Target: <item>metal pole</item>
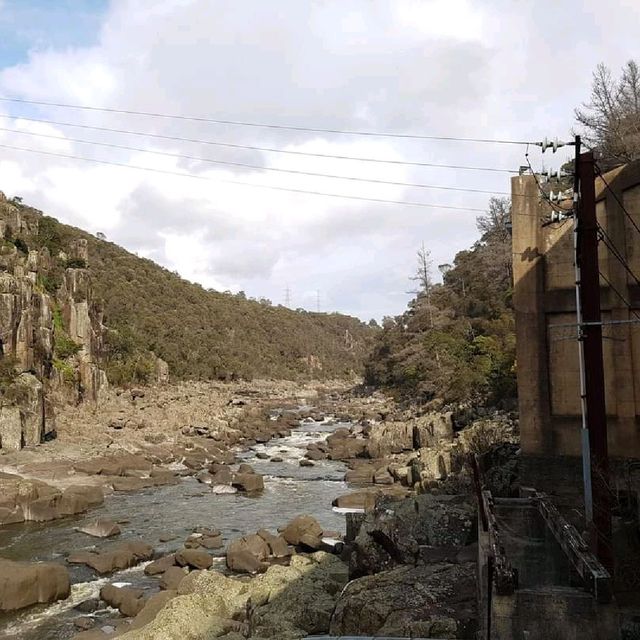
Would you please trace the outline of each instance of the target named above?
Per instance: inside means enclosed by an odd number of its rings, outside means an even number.
[[[573,229],[574,251],[576,311],[576,321],[578,336],[578,344],[581,414],[582,418],[581,439],[584,496],[585,516],[588,530],[592,528],[593,518],[593,506],[591,476],[591,466],[588,421],[588,413],[585,374],[585,365],[583,333],[583,319],[581,297],[581,288],[582,284],[579,251],[579,219],[578,212],[580,205],[580,181],[578,168],[580,160],[581,148],[581,141],[580,136],[575,136],[574,182],[573,211]]]
[[[613,568],[613,559],[611,533],[611,500],[610,493],[604,372],[600,302],[600,290],[598,258],[598,229],[595,206],[595,172],[593,151],[578,155],[576,173],[579,184],[579,200],[577,210],[577,245],[576,260],[580,275],[579,294],[581,316],[579,331],[583,347],[585,404],[591,467],[591,487],[593,499],[593,529],[596,555],[606,569],[611,572]]]

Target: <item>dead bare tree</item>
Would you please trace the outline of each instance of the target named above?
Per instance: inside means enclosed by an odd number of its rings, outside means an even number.
[[[606,65],[600,63],[594,71],[590,100],[575,110],[575,116],[578,123],[580,132],[587,144],[599,151],[605,164],[611,166],[635,160],[640,158],[640,68],[634,60],[629,60],[623,68],[619,79],[614,78]]]

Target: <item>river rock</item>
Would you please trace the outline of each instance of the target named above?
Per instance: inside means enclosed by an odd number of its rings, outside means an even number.
[[[288,557],[292,555],[292,550],[287,543],[283,536],[275,536],[265,529],[259,529],[257,535],[266,542],[269,548],[269,554],[274,557],[279,558]]]
[[[143,627],[154,619],[158,613],[169,601],[177,596],[177,590],[166,590],[152,595],[146,600],[141,611],[136,615],[129,628],[132,629],[138,629]]]
[[[476,626],[476,563],[453,564],[440,564],[413,566],[403,566],[371,576],[364,576],[350,582],[341,594],[331,620],[330,633],[336,635],[442,638],[475,638]]]
[[[367,443],[364,439],[348,437],[350,438],[342,438],[334,442],[334,444],[329,448],[327,457],[332,460],[346,460],[361,457],[366,453]]]
[[[72,564],[85,564],[94,569],[97,573],[102,574],[110,573],[117,570],[121,570],[135,565],[142,561],[149,560],[153,557],[153,548],[149,545],[141,541],[128,541],[99,552],[95,551],[79,551],[70,554],[66,561]]]
[[[156,575],[160,574],[164,572],[170,567],[175,565],[176,561],[174,552],[151,562],[145,566],[144,571],[145,575]]]
[[[162,575],[160,581],[160,588],[164,590],[177,590],[182,580],[188,573],[188,567],[169,566]]]
[[[0,558],[0,611],[11,611],[23,608],[38,603],[49,603],[69,597],[70,592],[70,581],[68,569],[55,563],[17,562]]]
[[[226,551],[226,562],[229,569],[236,572],[255,573],[264,570],[268,566],[264,563],[272,552],[268,543],[264,538],[256,534],[241,537],[230,542]]]
[[[117,608],[124,616],[131,617],[137,615],[144,606],[145,599],[143,590],[129,587],[118,587],[111,584],[107,584],[100,589],[100,598],[113,608]]]
[[[299,466],[302,467],[311,467],[315,466],[313,461],[312,461],[308,459],[304,458],[299,460]]]
[[[283,529],[281,533],[286,542],[293,545],[305,547],[311,549],[319,549],[322,545],[322,537],[323,533],[322,528],[314,517],[307,515],[302,515],[295,518]]]
[[[181,549],[175,553],[175,558],[176,564],[183,567],[188,566],[197,569],[208,569],[213,563],[212,557],[205,551],[194,549]]]
[[[78,531],[89,535],[95,537],[103,538],[117,535],[121,533],[120,527],[114,522],[105,518],[99,518],[94,521],[78,529]]]
[[[249,493],[253,493],[261,491],[264,489],[264,482],[262,476],[254,473],[236,473],[233,477],[232,486],[241,491]]]

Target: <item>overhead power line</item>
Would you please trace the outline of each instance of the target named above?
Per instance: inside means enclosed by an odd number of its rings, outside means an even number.
[[[469,188],[441,185],[435,185],[359,177],[291,169],[268,167],[239,162],[222,160],[169,152],[96,141],[90,141],[62,136],[0,127],[0,131],[4,131],[17,134],[97,146],[129,151],[147,153],[168,157],[198,161],[215,164],[256,170],[325,178],[396,186],[462,192],[496,195],[510,195],[510,192]]]
[[[640,228],[633,218],[629,213],[620,199],[609,183],[606,179],[600,167],[595,163],[596,172],[620,207],[625,215],[629,220],[634,228],[640,233]]]
[[[519,173],[514,170],[491,167],[483,167],[463,165],[375,158],[284,149],[232,143],[153,133],[142,132],[133,130],[97,126],[32,117],[0,114],[0,118],[20,120],[37,123],[68,127],[73,127],[82,129],[157,139],[179,142],[184,142],[229,148],[275,153],[297,156],[301,156],[395,165],[475,171],[514,174]]]
[[[599,270],[599,275],[606,283],[609,287],[624,304],[631,313],[635,316],[637,320],[640,320],[640,315],[633,309],[631,304],[626,298],[612,283],[603,272]]]
[[[87,111],[123,114],[166,119],[172,119],[216,124],[295,131],[373,137],[378,137],[402,139],[431,140],[497,144],[520,145],[531,144],[527,141],[498,139],[412,134],[337,129],[276,124],[272,123],[262,123],[195,116],[187,116],[179,114],[172,114],[92,106],[4,97],[0,97],[0,101]]]
[[[170,175],[209,181],[287,192],[353,200],[439,209],[478,212],[484,213],[485,209],[477,208],[395,200],[325,192],[253,183],[230,179],[192,174],[143,166],[84,157],[75,155],[27,148],[4,144],[0,144],[1,148],[67,159],[84,161],[97,164],[108,165],[166,175]]]

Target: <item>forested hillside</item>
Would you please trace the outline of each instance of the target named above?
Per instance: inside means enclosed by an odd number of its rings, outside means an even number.
[[[481,237],[470,249],[457,254],[452,265],[439,265],[444,280],[442,284],[432,284],[431,266],[427,249],[418,253],[418,270],[413,280],[418,281],[419,291],[403,314],[395,318],[386,318],[366,365],[366,383],[391,389],[397,394],[425,402],[438,398],[447,403],[484,402],[495,406],[508,405],[515,399],[515,346],[514,319],[511,304],[511,239],[509,230],[510,204],[508,200],[493,198],[490,203],[488,214],[477,219]]]
[[[12,242],[22,251],[46,247],[52,257],[50,268],[39,284],[45,290],[53,292],[60,286],[66,268],[88,266],[95,299],[101,301],[104,324],[113,331],[107,331],[102,356],[109,379],[115,383],[144,382],[153,374],[155,360],[150,351],[166,361],[173,378],[224,379],[262,377],[287,378],[307,377],[318,378],[361,374],[364,355],[369,347],[372,330],[356,318],[341,315],[295,311],[248,299],[241,295],[215,292],[185,280],[150,260],[139,258],[115,244],[59,222],[19,202],[14,202],[24,215],[37,219],[38,233],[36,237],[11,237]],[[88,241],[88,265],[75,264],[67,256],[69,247],[80,237]]]

